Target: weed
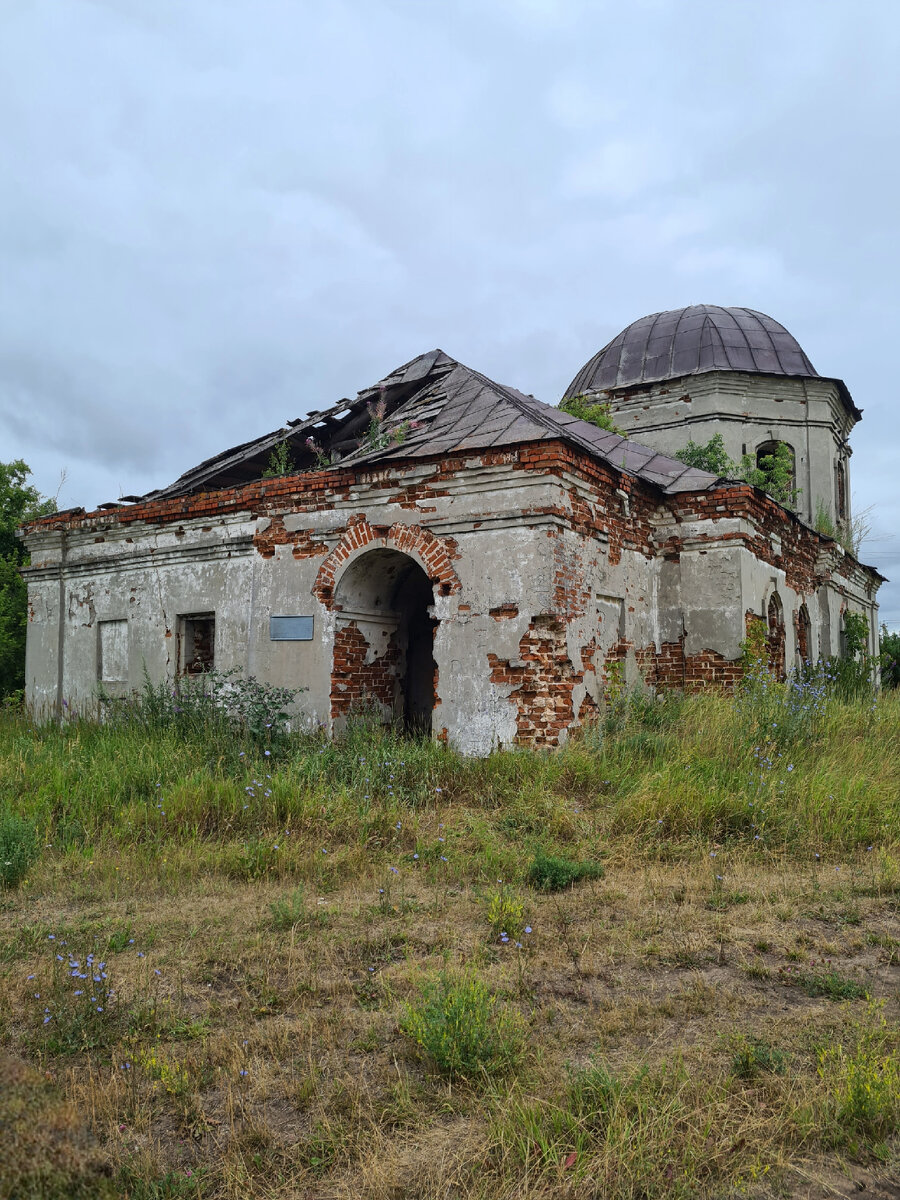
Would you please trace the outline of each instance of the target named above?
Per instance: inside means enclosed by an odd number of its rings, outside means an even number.
[[[770,979],[772,973],[769,967],[763,962],[757,960],[745,963],[741,968],[745,976],[749,979],[764,981]]]
[[[565,857],[548,855],[540,847],[535,853],[527,872],[527,881],[534,887],[543,891],[558,891],[563,890],[582,880],[600,878],[604,872],[602,864],[595,862],[584,862],[574,861]]]
[[[112,932],[107,939],[106,948],[109,953],[120,953],[126,950],[129,945],[133,945],[135,941],[132,924],[130,922]]]
[[[30,975],[26,981],[33,989],[29,997],[40,1039],[50,1054],[71,1054],[102,1048],[112,1043],[121,1033],[127,1008],[108,975],[107,964],[91,952],[81,955],[68,951],[61,953],[56,950],[56,937],[50,934],[48,938],[55,953],[49,976]]]
[[[146,673],[142,691],[134,696],[113,699],[101,694],[100,701],[105,723],[113,728],[131,726],[147,730],[172,729],[186,736],[195,736],[199,733],[224,738],[238,734],[248,736],[257,743],[269,744],[285,733],[289,720],[289,708],[303,688],[284,688],[269,684],[247,675],[239,667],[223,671],[213,670],[197,676],[180,676],[174,688],[167,682],[154,684]]]
[[[306,921],[308,917],[306,902],[305,890],[304,886],[299,886],[286,896],[280,897],[270,903],[270,927],[277,932],[289,931],[296,926]]]
[[[186,1168],[179,1170],[170,1170],[150,1178],[129,1165],[123,1165],[115,1175],[116,1195],[126,1196],[131,1200],[200,1200],[204,1193],[204,1183],[207,1173],[204,1168]]]
[[[457,975],[443,971],[436,980],[425,985],[421,1000],[407,1006],[400,1028],[422,1048],[442,1073],[451,1077],[461,1077],[473,1082],[511,1071],[520,1061],[524,1051],[524,1030],[521,1018],[503,1004],[472,971]]]
[[[765,1040],[743,1034],[733,1034],[730,1040],[731,1057],[730,1062],[731,1073],[738,1079],[752,1081],[763,1073],[781,1074],[785,1072],[789,1061],[788,1056]]]
[[[516,940],[522,935],[525,925],[525,905],[506,884],[502,886],[491,893],[488,902],[487,918],[490,925],[492,935],[495,939]]]
[[[882,1005],[871,1005],[866,1024],[855,1023],[851,1030],[851,1044],[849,1048],[839,1045],[821,1049],[818,1055],[818,1073],[828,1087],[832,1139],[840,1143],[846,1141],[849,1130],[869,1138],[879,1139],[894,1131],[900,1118],[900,1040],[897,1029],[889,1027],[882,1011]]]
[[[37,828],[33,820],[18,815],[0,804],[0,888],[14,888],[24,879],[30,867],[39,854],[39,836]]]
[[[779,980],[785,985],[801,988],[809,997],[826,997],[833,1000],[848,1000],[868,998],[868,991],[862,984],[844,974],[828,961],[817,962],[813,960],[808,967],[783,966],[778,969]]]
[[[342,1122],[328,1120],[317,1123],[312,1135],[306,1142],[303,1148],[303,1156],[308,1167],[315,1176],[320,1177],[328,1172],[337,1162],[349,1140],[347,1130]]]
[[[747,904],[750,898],[749,893],[738,891],[727,891],[720,887],[714,887],[710,896],[706,903],[707,908],[714,911],[724,911],[735,905]]]

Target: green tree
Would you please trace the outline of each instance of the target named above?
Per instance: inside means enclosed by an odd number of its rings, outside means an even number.
[[[889,631],[886,625],[882,625],[880,642],[881,658],[881,677],[882,685],[887,688],[895,688],[900,687],[900,631]]]
[[[766,492],[787,508],[795,509],[800,491],[794,487],[794,457],[790,448],[784,443],[778,443],[773,453],[761,456],[758,463],[752,455],[744,454],[739,465],[727,454],[721,434],[716,434],[704,445],[690,440],[685,448],[675,454],[676,458],[688,466],[707,471],[721,478],[741,479]]]
[[[737,471],[736,465],[725,450],[722,434],[715,434],[707,444],[698,444],[691,439],[684,448],[676,453],[675,457],[687,466],[705,471],[723,478],[734,478]]]
[[[612,411],[609,403],[593,403],[584,396],[581,395],[564,399],[559,406],[560,410],[579,419],[587,421],[606,431],[625,437],[625,432],[616,426],[612,418]]]
[[[758,462],[750,455],[744,455],[739,469],[740,477],[753,485],[767,492],[787,508],[795,509],[799,491],[794,485],[794,455],[788,445],[778,442],[773,453],[760,456]]]
[[[7,463],[0,462],[0,699],[24,687],[25,643],[27,616],[27,588],[20,569],[28,562],[26,548],[15,536],[16,529],[24,523],[56,511],[55,501],[41,496],[36,488],[26,482],[31,470],[21,459]]]
[[[287,442],[282,441],[273,448],[269,456],[266,468],[262,471],[262,478],[277,478],[291,473],[296,469],[290,447]]]

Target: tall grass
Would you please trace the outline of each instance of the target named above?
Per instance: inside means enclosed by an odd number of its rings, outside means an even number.
[[[160,699],[160,709],[39,727],[20,716],[0,719],[0,834],[39,858],[0,894],[0,1039],[89,1114],[110,1185],[129,1195],[321,1195],[522,1197],[752,1194],[770,1168],[833,1150],[862,1163],[886,1157],[899,1125],[895,918],[900,890],[900,693],[861,702],[762,682],[736,696],[619,697],[602,719],[553,753],[518,750],[479,760],[357,720],[338,740],[250,725]],[[0,1125],[12,1128],[13,1185],[24,1196],[43,1153],[0,1089]],[[75,1195],[89,1171],[71,1149],[60,1184],[40,1195]]]
[[[465,759],[440,743],[410,739],[361,721],[333,742],[317,732],[264,742],[196,721],[188,734],[176,723],[70,723],[37,727],[21,716],[0,717],[0,809],[9,821],[26,818],[59,853],[85,854],[136,843],[154,856],[164,846],[246,844],[287,829],[319,837],[329,845],[409,849],[442,812],[457,812],[454,836],[503,856],[507,844],[521,860],[521,849],[593,860],[605,841],[669,858],[704,842],[737,843],[781,854],[898,845],[900,838],[900,694],[888,693],[874,702],[821,702],[812,714],[791,714],[785,692],[755,697],[707,695],[634,701],[605,725],[586,730],[554,753],[514,750],[481,760]]]

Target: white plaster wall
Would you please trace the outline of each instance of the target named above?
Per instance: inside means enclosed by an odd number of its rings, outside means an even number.
[[[672,456],[693,440],[701,445],[720,433],[729,456],[738,464],[745,450],[753,456],[762,443],[772,440],[786,441],[794,450],[799,514],[807,523],[812,523],[820,501],[832,520],[836,521],[835,471],[838,458],[844,460],[847,477],[847,511],[849,516],[850,485],[849,448],[845,446],[854,422],[832,381],[755,375],[735,372],[712,372],[654,384],[622,394],[596,393],[611,404],[616,422],[633,439]]]

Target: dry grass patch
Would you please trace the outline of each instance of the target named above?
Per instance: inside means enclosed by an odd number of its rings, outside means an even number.
[[[736,742],[738,714],[705,698],[678,710],[655,711],[550,757],[518,754],[467,764],[440,748],[377,739],[336,747],[275,745],[265,764],[237,746],[195,747],[203,773],[171,742],[135,747],[115,793],[111,733],[76,730],[80,786],[112,789],[101,804],[74,799],[66,816],[43,805],[42,771],[64,771],[53,733],[14,734],[0,758],[0,791],[28,795],[46,846],[19,887],[0,893],[0,1033],[18,1065],[19,1113],[45,1114],[18,1124],[37,1146],[7,1166],[7,1194],[37,1195],[25,1169],[47,1128],[65,1195],[89,1175],[121,1196],[143,1197],[491,1197],[800,1196],[834,1171],[837,1154],[873,1183],[896,1169],[898,1028],[900,1013],[900,837],[852,843],[807,820],[810,789],[825,775],[834,796],[855,797],[849,818],[889,832],[897,808],[866,809],[828,746],[796,747],[767,799],[773,827],[746,816],[761,787],[739,794],[753,746]],[[898,772],[880,759],[871,769],[883,795]],[[886,735],[850,714],[854,739]],[[660,788],[680,772],[677,793],[663,804]],[[712,807],[700,784],[721,796]]]

